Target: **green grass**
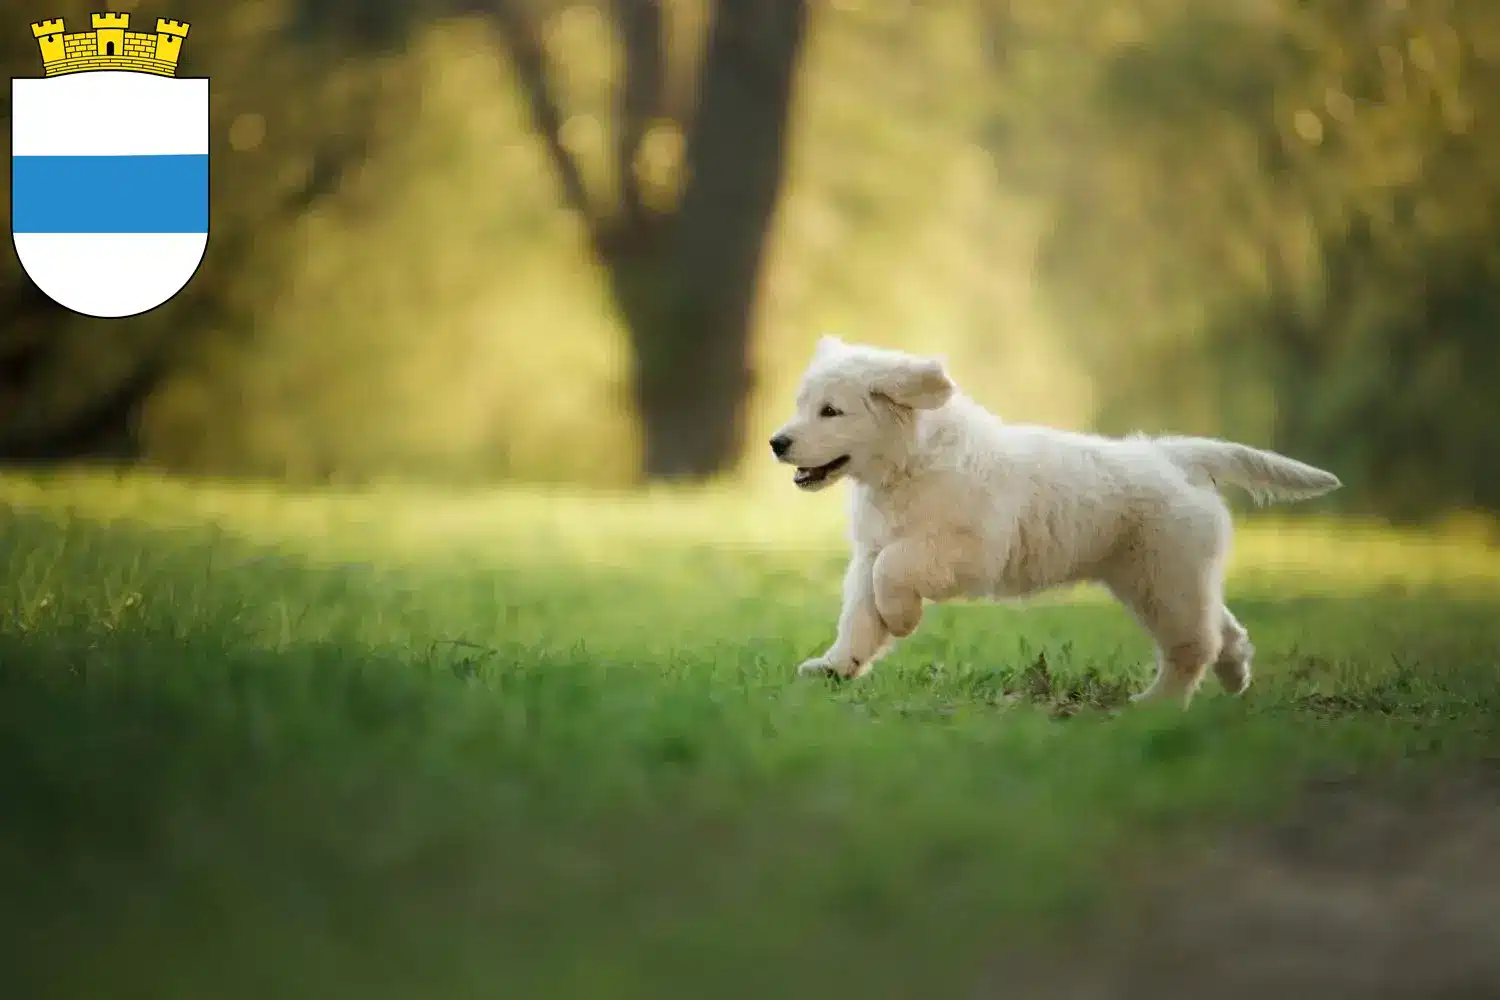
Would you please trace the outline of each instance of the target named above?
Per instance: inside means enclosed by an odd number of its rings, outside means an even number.
[[[1118,608],[1083,593],[1014,608],[962,604],[931,609],[922,630],[865,682],[796,681],[794,665],[830,640],[840,568],[836,501],[671,493],[640,500],[514,494],[303,496],[89,476],[0,479],[5,575],[0,595],[0,957],[23,997],[381,997],[956,996],[1003,972],[1006,952],[1068,925],[1214,831],[1289,808],[1310,776],[1454,765],[1498,749],[1500,556],[1471,544],[1339,526],[1246,528],[1230,598],[1260,650],[1256,687],[1237,701],[1209,691],[1188,713],[1117,709],[1147,673],[1148,644]]]

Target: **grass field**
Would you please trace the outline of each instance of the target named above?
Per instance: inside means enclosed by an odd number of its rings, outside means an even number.
[[[1500,554],[1464,538],[1437,540],[1353,527],[1253,524],[1245,529],[1229,595],[1259,649],[1256,686],[1240,700],[1207,688],[1190,712],[1119,708],[1147,676],[1148,644],[1118,608],[1083,592],[1016,607],[945,605],[866,682],[797,681],[794,666],[830,641],[841,565],[837,499],[668,494],[637,500],[507,493],[296,496],[99,475],[0,478],[5,575],[0,595],[0,961],[22,997],[216,998],[982,996],[1016,954],[1037,954],[1221,833],[1293,813],[1312,778],[1457,772],[1500,750]]]

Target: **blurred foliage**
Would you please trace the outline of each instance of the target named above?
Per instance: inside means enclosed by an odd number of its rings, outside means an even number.
[[[1402,519],[1458,508],[1500,509],[1499,285],[1500,9],[1480,0],[1234,0],[1209,6],[1176,0],[957,0],[937,6],[886,0],[830,0],[814,5],[798,74],[787,178],[773,223],[751,341],[746,471],[774,476],[755,447],[779,416],[814,337],[831,326],[854,338],[945,353],[969,391],[1010,419],[1232,435],[1329,466],[1350,484],[1340,503]],[[0,268],[0,450],[14,457],[117,452],[173,469],[314,481],[392,477],[629,483],[642,467],[635,340],[617,285],[542,136],[502,13],[521,8],[537,27],[543,66],[560,109],[559,135],[589,192],[619,198],[625,40],[609,5],[381,0],[173,0],[168,9],[120,0],[115,8],[192,21],[183,72],[212,74],[215,207],[209,255],[197,280],[166,308],[107,325],[66,315],[38,298],[8,256]],[[683,133],[692,127],[693,84],[710,22],[707,0],[665,0],[662,38],[666,94],[635,160],[642,198],[669,210],[683,193]],[[40,72],[25,21],[60,15],[85,24],[88,8],[70,0],[25,0],[0,39],[0,64],[18,76]]]
[[[1417,518],[1447,506],[1500,510],[1500,254],[1500,8],[1475,0],[1240,2],[1208,8],[1166,0],[1119,5],[1089,22],[1077,4],[1017,0],[992,17],[1002,83],[996,133],[1008,179],[1054,207],[1038,271],[1093,372],[1129,372],[1129,379],[1101,381],[1101,423],[1118,427],[1143,423],[1212,427],[1267,442],[1337,469],[1351,486],[1344,501],[1398,518]]]

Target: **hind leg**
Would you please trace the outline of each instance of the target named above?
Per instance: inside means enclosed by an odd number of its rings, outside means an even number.
[[[1168,701],[1188,707],[1209,665],[1216,662],[1220,640],[1206,613],[1197,623],[1156,621],[1154,635],[1158,645],[1157,673],[1151,684],[1144,690],[1132,697],[1132,701],[1143,702]]]
[[[1133,697],[1133,701],[1172,701],[1187,707],[1210,664],[1217,664],[1222,650],[1221,611],[1214,574],[1200,571],[1186,579],[1155,575],[1130,581],[1111,583],[1111,589],[1150,634],[1157,647],[1156,675],[1148,687]]]
[[[1213,665],[1214,672],[1224,689],[1233,696],[1243,693],[1250,685],[1252,674],[1251,670],[1254,648],[1248,637],[1248,633],[1226,606],[1220,610],[1222,647]]]
[[[1210,665],[1218,665],[1226,638],[1221,578],[1222,554],[1227,533],[1223,528],[1227,513],[1220,519],[1212,507],[1204,506],[1199,519],[1180,517],[1169,532],[1143,538],[1157,544],[1139,544],[1130,551],[1130,560],[1115,566],[1106,584],[1152,636],[1157,648],[1157,671],[1152,683],[1132,700],[1177,702],[1186,708]]]

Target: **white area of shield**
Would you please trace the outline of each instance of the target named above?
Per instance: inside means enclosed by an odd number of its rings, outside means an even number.
[[[51,299],[73,312],[100,318],[124,318],[150,311],[174,297],[195,275],[206,249],[208,234],[35,234],[12,234],[17,256],[31,280]]]

